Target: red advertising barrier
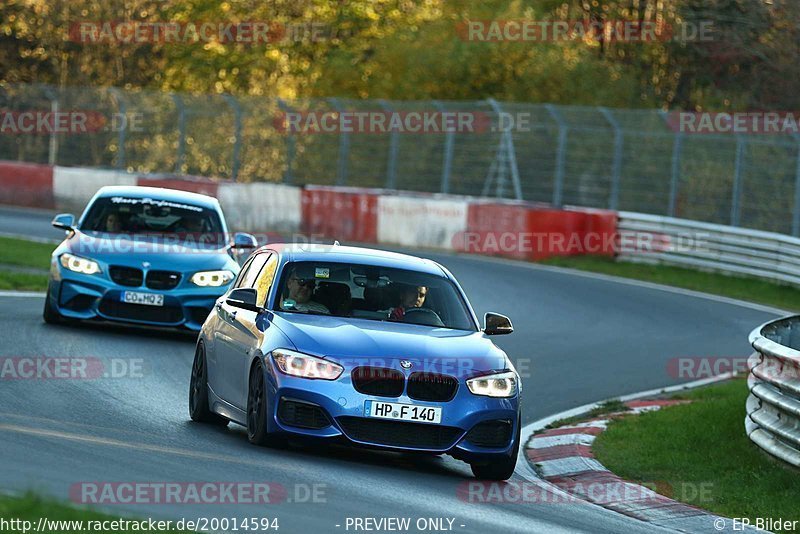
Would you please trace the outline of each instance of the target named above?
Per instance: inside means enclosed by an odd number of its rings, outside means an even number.
[[[366,190],[310,187],[302,190],[302,202],[301,231],[308,235],[323,235],[334,239],[370,243],[377,243],[377,192]]]
[[[203,177],[186,176],[182,177],[160,178],[137,177],[137,185],[141,186],[158,187],[197,193],[208,195],[213,197],[217,197],[218,189],[218,182]]]
[[[553,256],[568,256],[588,254],[603,255],[613,255],[616,232],[616,213],[600,210],[558,210],[530,204],[498,203],[480,203],[469,204],[467,230],[454,238],[454,248],[459,251],[487,255],[496,255],[525,260],[539,260]]]
[[[48,165],[1,161],[0,166],[0,203],[30,207],[49,208],[54,208],[53,181],[53,167]]]

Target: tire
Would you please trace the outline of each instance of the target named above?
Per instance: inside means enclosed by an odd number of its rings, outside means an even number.
[[[218,425],[223,427],[228,425],[229,421],[225,418],[211,411],[209,407],[208,393],[207,369],[204,345],[198,342],[192,369],[189,391],[189,412],[190,416],[193,421]]]
[[[263,369],[260,363],[253,366],[250,375],[248,386],[247,413],[247,430],[248,440],[251,444],[276,448],[282,448],[286,446],[286,439],[281,436],[272,435],[267,430],[267,418],[268,401]]]
[[[50,292],[50,287],[48,284],[48,289],[46,294],[44,306],[43,311],[43,319],[46,324],[62,324],[65,322],[63,316],[56,310],[51,306]]]
[[[504,481],[510,479],[513,475],[515,470],[520,444],[520,430],[521,420],[518,420],[517,430],[514,444],[511,455],[496,456],[490,461],[485,463],[481,462],[469,464],[475,478],[481,480]]]

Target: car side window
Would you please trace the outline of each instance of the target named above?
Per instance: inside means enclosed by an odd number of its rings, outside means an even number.
[[[233,290],[238,288],[243,287],[243,283],[251,265],[253,264],[254,257],[250,257],[244,264],[241,269],[233,286]]]
[[[255,287],[257,291],[257,304],[262,307],[264,307],[270,290],[275,278],[278,264],[278,258],[277,254],[271,254],[269,258],[258,276],[255,283]]]
[[[273,254],[267,253],[262,253],[255,256],[252,260],[246,272],[245,271],[237,287],[248,288],[253,288],[259,274],[269,258]]]

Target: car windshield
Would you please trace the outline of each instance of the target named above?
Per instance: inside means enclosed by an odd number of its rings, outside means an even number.
[[[95,201],[81,225],[81,231],[117,234],[174,234],[188,236],[202,237],[203,242],[220,242],[224,241],[220,218],[215,210],[176,201],[169,201],[152,198],[137,198],[121,196],[99,198]]]
[[[447,278],[415,271],[352,263],[310,262],[293,262],[285,265],[275,308],[280,311],[348,317],[380,321],[389,321],[462,330],[477,330],[464,300],[454,284]]]

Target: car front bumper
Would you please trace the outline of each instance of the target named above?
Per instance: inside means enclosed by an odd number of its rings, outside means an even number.
[[[445,453],[467,461],[478,460],[487,456],[512,454],[519,425],[519,394],[510,398],[491,398],[472,394],[462,380],[453,399],[446,402],[426,402],[409,398],[405,393],[398,397],[387,397],[362,394],[355,390],[347,373],[335,381],[313,380],[289,376],[279,371],[269,356],[265,361],[269,397],[268,431],[319,438],[342,439],[357,445],[391,450]],[[365,403],[370,400],[424,406],[442,407],[441,424],[412,423],[365,417]],[[285,406],[286,401],[305,404],[310,411],[316,406],[323,412],[328,424],[319,428],[299,427],[296,421],[287,421]],[[476,440],[476,432],[482,423],[497,424],[508,424],[508,430],[490,446],[486,446],[486,439]],[[302,422],[311,421],[307,415]]]
[[[73,272],[58,265],[52,273],[47,296],[52,307],[65,318],[77,320],[103,320],[149,326],[183,328],[193,331],[199,331],[218,298],[228,289],[229,285],[215,288],[192,287],[182,282],[176,288],[168,290],[155,290],[145,287],[130,287],[120,285],[102,275],[87,275]],[[132,291],[164,295],[163,306],[124,303],[123,298],[124,291]]]

